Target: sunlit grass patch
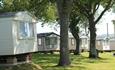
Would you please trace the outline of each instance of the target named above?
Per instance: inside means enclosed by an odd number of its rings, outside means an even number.
[[[44,69],[42,70],[115,70],[115,65],[114,67],[115,63],[115,58],[112,54],[112,52],[110,53],[102,53],[98,54],[100,55],[100,58],[98,59],[89,59],[88,57],[88,53],[82,53],[82,54],[78,56],[71,54],[70,53],[71,61],[71,65],[67,67],[62,67],[56,66],[58,63],[59,58],[59,54],[37,54],[39,53],[33,54],[33,62],[39,65]]]

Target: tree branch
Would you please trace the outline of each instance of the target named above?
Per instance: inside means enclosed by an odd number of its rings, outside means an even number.
[[[113,5],[112,1],[114,0],[109,0],[108,3],[105,8],[101,13],[100,15],[95,22],[95,24],[100,20],[103,15],[111,6],[112,5]]]
[[[93,16],[99,8],[101,0],[100,0],[96,3],[95,4],[93,10]]]
[[[80,13],[83,13],[88,19],[89,13],[89,12],[86,7],[78,3],[80,2],[77,0],[78,1],[75,0],[74,4],[75,2],[76,4],[80,10]]]

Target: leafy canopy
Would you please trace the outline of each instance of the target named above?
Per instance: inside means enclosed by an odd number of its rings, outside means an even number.
[[[55,21],[57,17],[56,18],[57,14],[56,15],[57,12],[55,4],[56,6],[55,1],[56,0],[3,0],[3,6],[1,10],[0,8],[0,12],[9,12],[24,11],[28,11],[35,15],[37,18],[45,22],[51,22]]]

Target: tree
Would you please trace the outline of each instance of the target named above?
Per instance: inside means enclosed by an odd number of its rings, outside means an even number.
[[[75,39],[76,41],[76,48],[74,52],[75,55],[80,55],[80,50],[81,52],[80,46],[80,42],[81,42],[79,34],[80,34],[80,28],[85,29],[86,35],[87,33],[87,26],[88,28],[87,22],[87,18],[78,11],[80,10],[76,5],[76,3],[73,3],[72,6],[72,10],[70,16],[70,26],[69,24],[70,31]]]
[[[61,36],[60,41],[60,55],[59,64],[57,65],[61,66],[65,66],[70,65],[69,51],[68,44],[68,31],[69,21],[70,11],[71,13],[72,0],[58,0],[56,1],[57,5],[59,19],[60,29],[60,38]]]
[[[76,41],[76,48],[74,52],[75,55],[80,55],[80,42],[79,31],[79,27],[77,25],[79,24],[80,18],[81,17],[77,17],[79,16],[74,12],[72,12],[70,16],[70,25],[69,26],[70,30]]]
[[[24,1],[20,0],[2,0],[3,4],[2,9],[1,8],[0,12],[12,12],[23,11],[27,11],[27,10],[29,7],[29,0],[22,0]]]
[[[40,20],[43,22],[54,22],[57,18],[57,10],[55,0],[31,0],[29,1],[30,5],[28,11],[29,11],[33,14]]]
[[[95,26],[102,17],[105,12],[110,8],[111,8],[111,6],[115,3],[113,1],[115,0],[87,0],[83,1],[85,0],[81,0],[77,1],[79,0],[74,0],[74,1],[79,9],[81,9],[78,11],[82,14],[88,19],[89,23],[90,38],[90,50],[89,57],[92,58],[98,58],[97,52],[96,49],[96,27]],[[97,18],[95,18],[95,14],[99,8],[100,4],[101,5],[105,8],[104,9],[101,13]]]

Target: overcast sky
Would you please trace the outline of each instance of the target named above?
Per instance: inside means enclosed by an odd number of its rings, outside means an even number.
[[[109,34],[113,34],[114,32],[114,28],[112,20],[114,20],[115,18],[115,14],[111,12],[107,12],[107,14],[106,12],[102,19],[102,21],[98,24],[97,25],[97,33],[98,35],[102,34],[106,34],[107,32],[107,22],[108,24],[108,30]]]
[[[40,22],[36,24],[37,28],[37,33],[43,33],[50,32],[54,32],[58,34],[59,34],[59,30],[60,32],[59,27],[57,27],[54,25],[50,26],[52,25],[44,24],[44,26],[40,25],[43,23]]]

